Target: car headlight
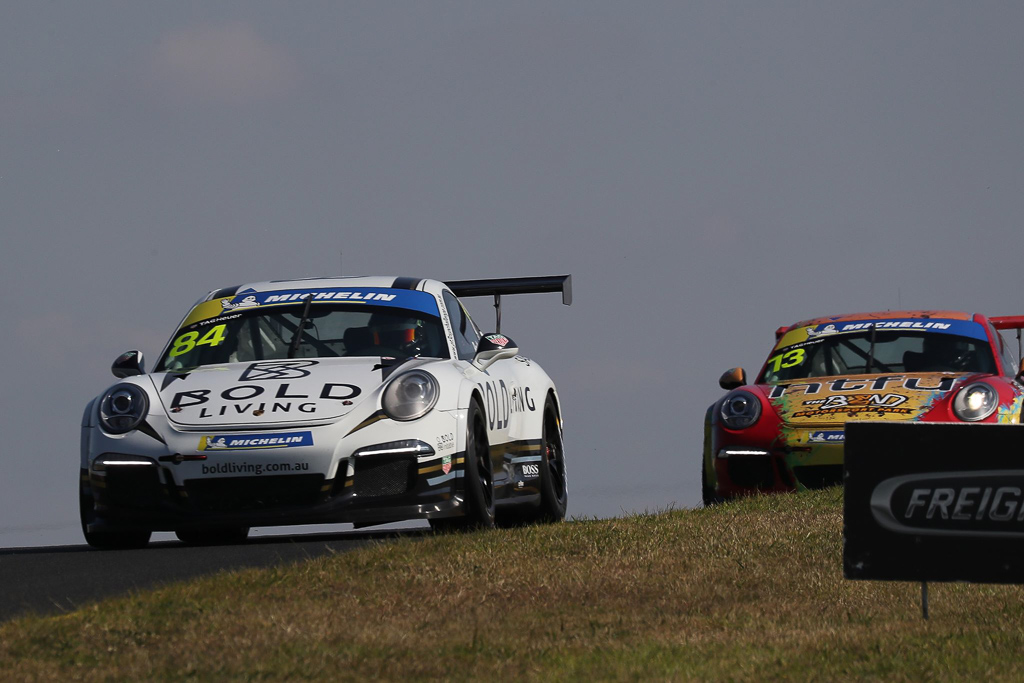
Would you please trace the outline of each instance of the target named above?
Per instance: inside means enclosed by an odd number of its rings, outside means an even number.
[[[390,418],[401,421],[415,420],[427,414],[437,402],[439,391],[438,383],[433,376],[423,371],[413,370],[396,377],[384,390],[382,398],[382,406],[385,412]]]
[[[720,411],[721,418],[727,427],[731,429],[743,429],[751,426],[757,422],[761,413],[760,401],[752,394],[746,391],[736,390],[727,395],[721,404]]]
[[[124,434],[137,428],[148,414],[149,400],[145,392],[134,384],[120,384],[114,386],[104,394],[99,407],[100,424],[104,431],[113,434]]]
[[[971,422],[983,420],[994,412],[998,404],[998,394],[989,384],[978,382],[969,385],[960,390],[955,397],[953,403],[953,411],[959,419]]]

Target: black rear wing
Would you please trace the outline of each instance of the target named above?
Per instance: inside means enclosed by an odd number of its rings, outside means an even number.
[[[497,319],[495,332],[500,332],[501,314],[500,296],[507,294],[517,294],[561,292],[563,305],[572,305],[571,275],[555,276],[526,277],[516,278],[498,278],[474,280],[449,281],[445,283],[457,297],[493,296]]]

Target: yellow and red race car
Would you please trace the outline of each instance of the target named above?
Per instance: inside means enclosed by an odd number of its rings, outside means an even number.
[[[845,422],[855,420],[1000,423],[1020,423],[1024,389],[1019,380],[1020,342],[1024,316],[993,317],[950,311],[890,311],[815,318],[777,329],[776,341],[753,386],[747,386],[743,368],[730,369],[720,377],[720,386],[728,391],[706,412],[702,469],[702,490],[704,505],[755,492],[781,492],[834,485],[842,482]],[[1017,330],[1016,350],[1006,343],[998,330]]]

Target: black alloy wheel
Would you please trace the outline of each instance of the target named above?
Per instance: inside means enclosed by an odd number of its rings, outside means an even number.
[[[465,516],[433,519],[430,520],[431,527],[437,530],[459,530],[473,528],[493,528],[495,524],[495,507],[489,443],[483,411],[475,399],[471,402],[467,417],[467,433],[463,482],[464,505],[466,509]]]

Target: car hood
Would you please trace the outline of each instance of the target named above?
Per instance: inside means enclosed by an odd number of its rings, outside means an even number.
[[[897,373],[885,375],[859,375],[843,377],[826,377],[784,382],[774,385],[757,385],[784,423],[792,425],[841,425],[850,420],[916,420],[930,410],[940,401],[964,378],[971,375],[944,373]]]
[[[151,377],[163,408],[171,422],[182,427],[218,427],[237,426],[249,428],[300,422],[324,423],[343,417],[376,392],[400,361],[369,357],[278,360],[206,366],[187,372],[154,373]]]

